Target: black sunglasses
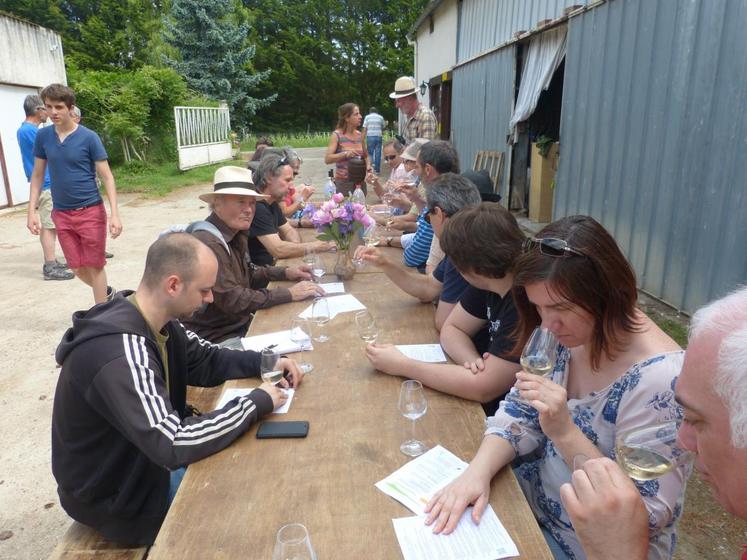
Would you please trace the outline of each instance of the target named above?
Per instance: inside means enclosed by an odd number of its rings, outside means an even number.
[[[426,213],[424,217],[426,223],[430,224],[431,222],[431,215],[435,213],[436,208],[441,208],[437,206],[433,206],[428,208]],[[443,216],[448,217],[445,213],[445,211]],[[442,211],[443,213],[443,208]]]
[[[530,237],[525,240],[523,247],[524,252],[528,252],[536,247],[539,247],[540,253],[546,256],[555,257],[560,257],[577,256],[584,257],[588,256],[581,251],[572,247],[564,240],[556,238],[540,238]]]
[[[389,156],[384,156],[384,160],[388,162],[393,160],[396,159],[397,155],[391,155]]]

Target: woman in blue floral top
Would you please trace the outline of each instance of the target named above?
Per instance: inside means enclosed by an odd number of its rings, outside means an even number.
[[[556,558],[582,559],[586,557],[560,499],[559,486],[569,481],[575,455],[614,457],[615,434],[635,427],[681,418],[681,411],[674,400],[674,384],[682,365],[683,350],[636,306],[637,293],[634,273],[611,235],[591,217],[573,216],[552,223],[527,243],[515,266],[513,297],[519,313],[518,340],[513,352],[519,353],[535,326],[548,327],[559,339],[559,357],[551,375],[546,378],[524,372],[517,373],[517,382],[494,416],[487,419],[485,436],[475,459],[460,477],[437,494],[429,504],[426,523],[434,525],[434,532],[451,533],[467,506],[473,503],[472,517],[477,523],[489,500],[491,478],[518,457],[524,462],[516,469],[517,478]],[[649,514],[649,560],[671,558],[676,540],[675,522],[679,518],[688,471],[681,469],[651,481],[636,483]]]

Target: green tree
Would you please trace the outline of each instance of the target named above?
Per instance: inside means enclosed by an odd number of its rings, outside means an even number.
[[[214,99],[227,101],[234,122],[243,122],[260,108],[269,104],[275,97],[271,94],[261,100],[249,95],[269,74],[269,70],[253,73],[250,64],[256,50],[247,40],[249,28],[247,16],[242,7],[234,5],[231,0],[173,0],[169,16],[164,23],[164,35],[166,42],[179,52],[179,60],[166,56],[166,63],[184,77],[190,87],[203,94]]]
[[[254,18],[252,42],[258,46],[254,64],[259,69],[273,69],[273,74],[260,86],[259,93],[277,92],[278,100],[268,109],[259,111],[253,120],[254,130],[269,131],[288,129],[298,130],[307,128],[327,130],[335,123],[337,107],[344,102],[353,101],[359,104],[364,112],[371,105],[376,105],[389,120],[396,120],[397,113],[388,95],[397,76],[413,73],[413,51],[406,38],[406,34],[428,0],[243,0]]]

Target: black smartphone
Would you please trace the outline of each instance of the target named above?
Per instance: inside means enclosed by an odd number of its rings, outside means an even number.
[[[309,421],[273,421],[271,422],[263,422],[258,428],[256,436],[259,439],[282,438],[302,438],[307,436],[309,428]]]

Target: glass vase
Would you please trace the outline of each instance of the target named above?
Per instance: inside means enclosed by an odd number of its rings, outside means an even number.
[[[339,281],[344,281],[352,279],[355,272],[355,268],[350,253],[350,247],[343,248],[338,246],[336,262],[333,270]]]

